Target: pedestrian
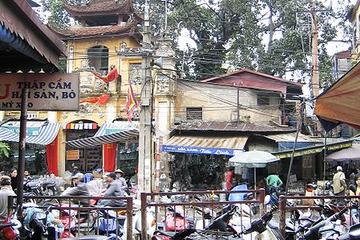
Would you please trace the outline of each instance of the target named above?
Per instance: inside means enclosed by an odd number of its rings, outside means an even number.
[[[8,214],[8,197],[11,196],[16,197],[16,195],[11,186],[11,178],[7,176],[2,176],[0,182],[0,220],[1,222],[5,220],[7,218]]]
[[[356,185],[350,186],[349,189],[350,196],[360,196],[360,175],[357,175],[355,182],[356,182]]]
[[[94,179],[87,183],[86,183],[90,196],[102,196],[104,193],[106,188],[105,187],[104,182],[102,178],[102,174],[103,172],[101,168],[100,168],[93,171],[93,175]]]
[[[349,176],[349,186],[352,186],[350,185],[356,186],[356,178],[358,174],[358,170],[355,168],[354,168],[351,170],[351,174]]]
[[[341,166],[337,166],[336,170],[337,170],[333,178],[333,190],[335,195],[341,196],[345,195],[346,188],[347,188],[346,184],[346,180],[345,175],[342,170],[342,168]]]
[[[271,174],[265,179],[267,187],[269,193],[276,192],[277,192],[281,189],[279,188],[282,187],[283,183],[279,176],[275,174]]]
[[[10,172],[11,184],[12,190],[16,192],[18,181],[18,173],[16,168],[12,168]]]
[[[122,197],[124,196],[124,192],[121,187],[122,186],[118,179],[117,178],[115,173],[108,173],[106,176],[106,181],[108,184],[107,190],[106,191],[104,195],[106,197]],[[98,202],[98,205],[103,206],[120,207],[124,205],[122,200],[118,199],[103,199]]]
[[[124,172],[120,169],[116,169],[118,170],[115,170],[115,172],[117,179],[121,184],[121,187],[123,191],[127,191],[128,190],[128,186],[126,181],[124,177],[125,176]]]
[[[72,176],[74,176],[78,173],[80,172],[78,167],[74,164],[72,164],[72,171],[71,172]]]
[[[24,179],[25,181],[30,180],[31,180],[31,177],[29,171],[25,170],[24,173]]]
[[[228,191],[230,191],[231,190],[233,186],[232,183],[233,185],[234,172],[234,168],[233,166],[229,166],[225,174],[225,181],[226,181],[225,185],[225,189]]]

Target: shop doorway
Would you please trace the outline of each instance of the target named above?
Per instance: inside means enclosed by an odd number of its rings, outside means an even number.
[[[136,175],[138,166],[138,143],[133,143],[128,142],[124,143],[118,143],[117,146],[117,160],[116,164],[117,168],[122,170],[125,174],[126,178],[130,178]]]
[[[65,167],[67,171],[71,171],[74,165],[78,167],[81,172],[89,172],[97,168],[102,168],[102,146],[93,146],[90,148],[78,148],[67,145],[66,148],[66,163]],[[78,121],[67,124],[66,135],[66,141],[70,141],[85,138],[94,136],[98,129],[99,128],[97,123],[92,121],[86,120]]]

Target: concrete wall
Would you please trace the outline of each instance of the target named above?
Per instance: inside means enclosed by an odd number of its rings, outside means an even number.
[[[175,106],[175,121],[186,120],[186,108],[193,107],[202,107],[203,115],[203,121],[235,121],[237,117],[237,88],[228,86],[222,86],[198,82],[178,81]],[[275,93],[270,98],[270,105],[262,106],[257,106],[257,95],[259,91],[248,89],[240,89],[240,120],[255,123],[267,123],[271,120],[278,122],[281,116],[280,105],[280,95]]]

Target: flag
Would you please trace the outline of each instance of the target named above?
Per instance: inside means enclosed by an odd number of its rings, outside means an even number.
[[[117,69],[114,66],[111,70],[106,76],[102,76],[98,73],[94,71],[91,72],[96,76],[94,77],[96,77],[102,80],[106,83],[108,83],[118,78],[119,76]]]
[[[110,95],[108,94],[103,94],[103,95],[95,97],[84,98],[80,99],[80,103],[85,103],[85,102],[94,104],[98,104],[103,105],[107,103],[110,98]]]
[[[126,103],[126,112],[128,119],[129,122],[133,121],[132,120],[133,114],[138,108],[138,103],[134,95],[131,83],[129,80],[129,85],[127,98]]]

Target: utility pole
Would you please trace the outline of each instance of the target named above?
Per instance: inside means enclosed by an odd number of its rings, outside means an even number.
[[[316,13],[315,6],[315,2],[311,0],[310,0],[311,8],[310,13],[311,17],[312,35],[312,75],[311,79],[312,93],[312,97],[315,98],[319,95],[319,76],[318,55],[318,30]]]
[[[238,85],[237,88],[237,124],[240,124],[240,89]]]
[[[19,207],[18,216],[19,220],[23,218],[22,214],[23,208],[22,210],[23,200],[23,187],[24,177],[25,163],[26,141],[26,131],[27,117],[28,93],[29,89],[28,88],[24,86],[22,90],[21,105],[20,126],[19,148],[18,167],[18,172],[17,193],[17,204]]]
[[[149,14],[149,0],[145,0],[144,19],[143,49],[144,53],[145,53],[144,57],[143,66],[144,71],[141,91],[140,112],[139,140],[139,157],[138,180],[138,185],[141,192],[151,192],[152,180],[152,172],[153,152],[152,119],[152,106],[153,104],[152,93],[151,62],[152,55],[151,48],[151,34]]]

